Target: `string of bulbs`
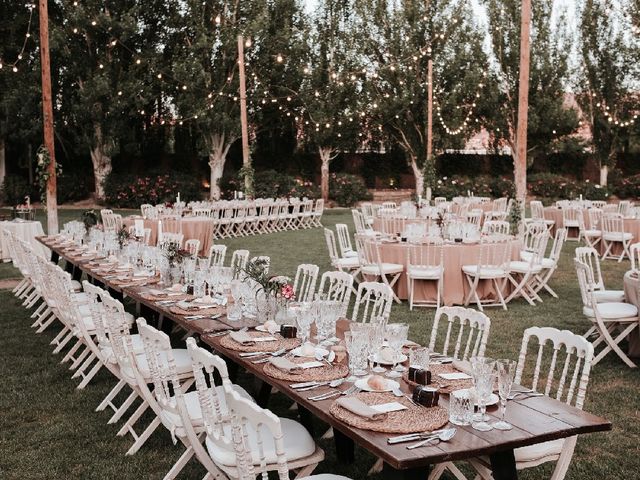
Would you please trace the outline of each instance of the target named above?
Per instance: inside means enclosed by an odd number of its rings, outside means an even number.
[[[25,35],[22,46],[19,52],[15,61],[11,62],[7,62],[0,59],[0,69],[3,69],[4,65],[10,68],[14,73],[18,73],[18,63],[23,59],[26,48],[28,42],[31,37],[31,30],[33,15],[36,5],[28,2],[25,6],[29,11],[29,16]]]

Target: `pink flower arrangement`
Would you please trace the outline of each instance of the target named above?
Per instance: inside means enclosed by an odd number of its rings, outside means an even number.
[[[281,297],[288,301],[294,300],[295,299],[295,295],[293,287],[291,284],[286,284],[281,287],[281,291],[280,293]]]

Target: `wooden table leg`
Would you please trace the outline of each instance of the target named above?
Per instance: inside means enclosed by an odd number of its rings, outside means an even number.
[[[494,480],[517,480],[518,478],[515,459],[513,450],[509,450],[505,451],[499,452],[490,455],[490,459],[492,470]]]
[[[354,448],[354,444],[353,440],[345,435],[337,429],[334,428],[334,440],[336,451],[336,455],[338,459],[341,463],[350,464],[354,462],[355,458]]]
[[[383,478],[386,480],[425,480],[428,478],[431,468],[428,466],[406,469],[398,470],[385,463],[383,465]]]
[[[298,404],[298,412],[300,417],[300,421],[302,425],[306,428],[310,435],[313,437],[315,436],[314,429],[313,420],[314,416],[309,412],[309,410]]]
[[[256,397],[256,403],[262,408],[267,408],[272,389],[272,387],[269,383],[259,380],[259,385]]]
[[[51,262],[57,265],[59,261],[59,257],[60,258],[58,253],[52,250],[51,253]]]

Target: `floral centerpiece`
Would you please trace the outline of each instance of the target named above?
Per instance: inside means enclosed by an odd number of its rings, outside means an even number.
[[[289,277],[281,275],[270,276],[268,273],[269,261],[264,258],[257,258],[249,262],[240,272],[246,280],[254,282],[256,286],[256,297],[258,309],[267,321],[279,319],[279,323],[283,323],[289,318],[288,309],[290,302],[295,301],[295,294],[291,280]]]
[[[181,264],[185,257],[191,256],[188,251],[180,249],[179,245],[175,243],[168,243],[166,247],[163,250],[163,254],[168,261],[170,269]]]
[[[117,239],[120,249],[121,249],[127,244],[131,237],[131,235],[126,227],[123,226],[118,230],[117,235]]]
[[[93,227],[97,225],[99,221],[99,218],[95,210],[91,209],[84,212],[83,212],[82,216],[82,220],[84,224],[87,231],[88,231]]]

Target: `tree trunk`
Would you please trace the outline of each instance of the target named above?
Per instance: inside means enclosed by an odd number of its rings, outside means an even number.
[[[223,174],[227,154],[232,142],[227,143],[225,134],[214,133],[209,135],[209,155],[210,177],[210,199],[215,200],[219,200],[221,196],[220,180]]]
[[[424,191],[424,173],[422,169],[418,166],[416,157],[412,155],[410,157],[410,163],[415,180],[415,190],[416,196],[424,196],[425,192]]]
[[[0,138],[0,185],[3,185],[6,174],[6,167],[5,156],[6,152],[5,147],[5,142],[4,138]]]
[[[90,153],[93,166],[95,185],[96,200],[100,201],[104,200],[104,182],[106,178],[112,170],[112,164],[111,157],[106,153],[107,149],[107,145],[103,137],[101,125],[99,124],[94,124],[94,146]]]
[[[605,164],[601,164],[600,169],[600,185],[603,186],[607,186],[608,182],[608,173],[609,167]]]
[[[319,147],[319,154],[321,161],[321,195],[323,200],[327,202],[329,198],[329,168],[330,162],[332,158],[332,148],[328,147]]]

